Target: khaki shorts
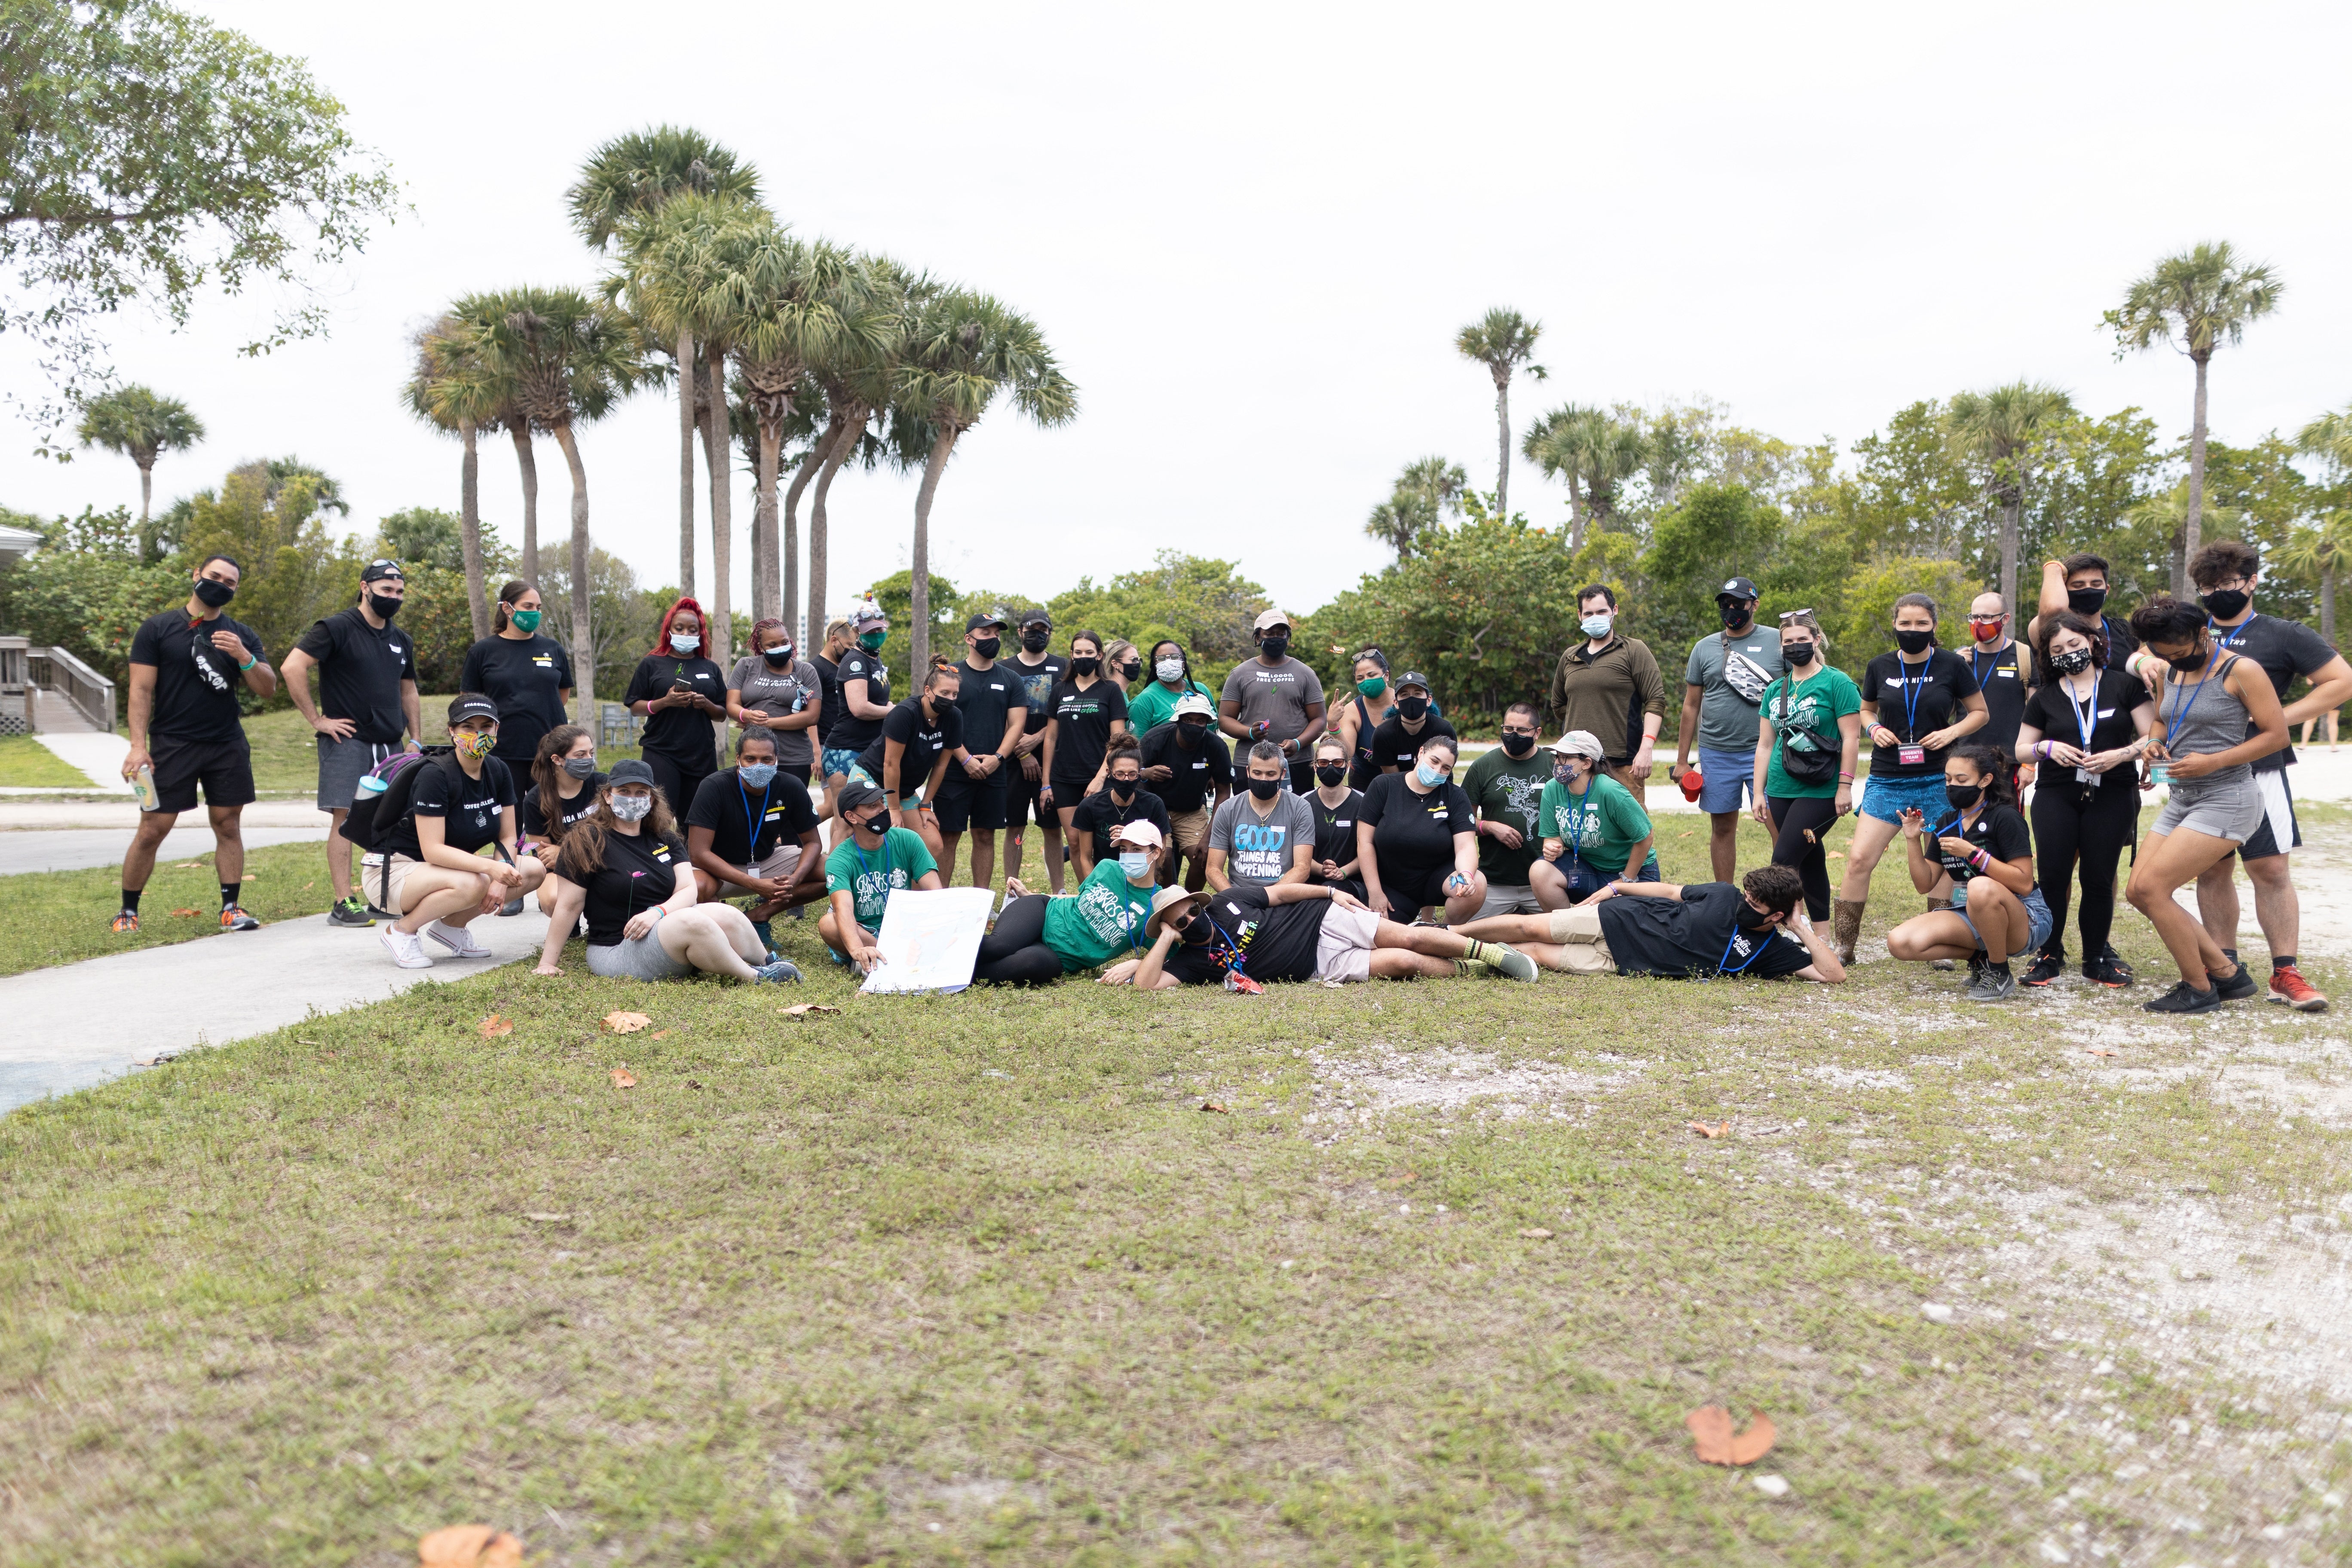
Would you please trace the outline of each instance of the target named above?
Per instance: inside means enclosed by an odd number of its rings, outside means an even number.
[[[764,860],[737,868],[751,876],[763,879],[789,879],[798,868],[803,852],[802,846],[796,842],[785,842],[780,840]],[[727,896],[728,888],[721,887],[721,897]]]
[[[1549,934],[1551,942],[1561,947],[1561,964],[1568,972],[1579,973],[1615,973],[1617,966],[1603,936],[1598,907],[1579,907],[1552,912],[1549,918]]]
[[[1370,980],[1370,959],[1375,948],[1380,917],[1368,909],[1348,909],[1335,905],[1326,911],[1319,936],[1315,979],[1325,982],[1346,983]]]
[[[1204,807],[1189,812],[1170,814],[1173,843],[1178,854],[1188,858],[1204,854],[1211,826],[1211,813]]]
[[[401,855],[390,856],[389,889],[385,888],[383,879],[385,873],[382,867],[362,865],[361,893],[377,907],[397,917],[407,913],[404,889],[419,872],[437,871],[450,874],[447,868],[437,867]]]
[[[1646,773],[1636,778],[1629,763],[1622,765],[1612,763],[1605,764],[1610,776],[1628,790],[1633,796],[1637,804],[1646,806],[1646,786],[1648,778]]]

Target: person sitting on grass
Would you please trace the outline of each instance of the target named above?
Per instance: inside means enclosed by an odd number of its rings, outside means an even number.
[[[446,712],[453,753],[410,763],[416,772],[409,811],[383,836],[381,864],[374,870],[378,906],[397,917],[379,935],[398,967],[415,970],[432,966],[436,960],[423,949],[425,936],[452,957],[476,959],[492,956],[467,928],[477,916],[495,914],[537,888],[548,873],[538,858],[520,852],[517,826],[517,791],[506,763],[493,754],[499,737],[498,709],[488,697],[469,691],[453,699]],[[478,851],[491,847],[499,858],[484,858]]]
[[[1540,857],[1529,866],[1529,887],[1544,911],[1566,910],[1619,877],[1654,883],[1661,877],[1654,850],[1654,830],[1644,808],[1623,785],[1607,774],[1603,744],[1590,731],[1572,730],[1554,743],[1554,778],[1541,789],[1535,830],[1542,841]]]
[[[1170,853],[1159,827],[1140,818],[1118,826],[1111,840],[1117,858],[1105,860],[1084,880],[1074,898],[1031,895],[1017,879],[1007,879],[1007,900],[992,932],[980,943],[974,982],[1031,985],[1046,984],[1068,973],[1098,967],[1140,952],[1158,876]]]
[[[825,860],[825,882],[830,906],[818,921],[818,931],[835,961],[866,974],[882,960],[875,938],[881,928],[889,895],[901,889],[937,890],[943,885],[938,866],[919,833],[895,825],[887,795],[877,785],[855,776],[847,778],[836,795],[836,816],[845,830],[842,841]]]
[[[1795,868],[1770,864],[1748,872],[1738,886],[1722,882],[1680,886],[1660,882],[1612,881],[1575,908],[1541,915],[1498,915],[1454,927],[1463,935],[1486,942],[1510,942],[1544,966],[1570,973],[1648,974],[1676,979],[1742,974],[1771,979],[1789,975],[1822,984],[1843,983],[1846,970],[1802,910],[1802,881]]]
[[[1222,983],[1230,990],[1256,993],[1265,984],[1314,980],[1328,984],[1453,975],[1498,975],[1532,984],[1538,976],[1534,961],[1506,945],[1470,939],[1444,928],[1410,925],[1378,915],[1354,896],[1330,885],[1284,883],[1268,886],[1239,884],[1214,893],[1167,888],[1154,897],[1144,934],[1152,944],[1140,959],[1116,965],[1101,977],[1106,984],[1130,982],[1140,991]]]
[[[779,740],[772,730],[755,725],[740,730],[735,742],[736,764],[703,780],[686,815],[687,839],[699,899],[707,902],[721,900],[730,889],[743,889],[755,897],[747,915],[769,953],[773,955],[772,917],[823,898],[818,824],[805,784],[793,773],[781,769]]]
[[[1420,744],[1411,771],[1381,773],[1372,781],[1358,815],[1359,870],[1370,906],[1402,921],[1413,921],[1424,908],[1443,907],[1450,924],[1473,918],[1486,900],[1486,882],[1479,868],[1477,816],[1465,793],[1453,782],[1459,743],[1447,734],[1431,736]]]
[[[1926,815],[1914,807],[1903,810],[1901,827],[1914,888],[1942,906],[1902,922],[1887,936],[1890,957],[1907,963],[1967,958],[1973,978],[1965,994],[1972,1001],[1990,1002],[2013,999],[2019,988],[2008,961],[2015,954],[2039,951],[2051,933],[2052,915],[2037,886],[2030,828],[2011,796],[2010,766],[1999,749],[1971,744],[1956,749],[1945,761],[1946,797],[1951,812],[1929,832]]]
[[[531,772],[533,782],[517,808],[521,840],[550,874],[537,891],[541,912],[551,915],[561,889],[555,875],[563,833],[594,810],[605,777],[596,767],[595,739],[586,729],[567,723],[548,731],[538,743]]]
[[[788,962],[767,962],[767,950],[742,912],[724,903],[700,904],[687,847],[666,803],[656,789],[655,769],[640,759],[626,759],[612,768],[594,809],[566,833],[559,863],[562,887],[536,973],[562,974],[558,960],[581,912],[587,915],[586,966],[593,975],[654,981],[709,973],[757,983],[798,982],[801,973]]]

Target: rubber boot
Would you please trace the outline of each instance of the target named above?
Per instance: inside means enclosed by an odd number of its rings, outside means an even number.
[[[1835,898],[1832,909],[1833,937],[1832,942],[1833,950],[1843,964],[1853,963],[1867,900],[1852,901]]]
[[[1927,899],[1927,912],[1949,911],[1953,906],[1950,899]],[[1947,959],[1937,959],[1931,962],[1931,968],[1939,971],[1952,971],[1955,967],[1954,960]]]

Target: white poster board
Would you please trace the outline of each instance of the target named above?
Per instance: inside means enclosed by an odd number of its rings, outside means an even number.
[[[867,976],[860,989],[867,994],[961,991],[971,984],[978,952],[994,900],[993,892],[985,889],[960,888],[927,891],[903,889],[890,892],[877,941],[883,961]]]

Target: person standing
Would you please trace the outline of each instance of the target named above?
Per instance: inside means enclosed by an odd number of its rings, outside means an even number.
[[[2045,562],[2035,616],[2026,624],[2024,640],[2031,646],[2040,646],[2043,622],[2059,611],[2068,609],[2097,625],[2104,636],[2109,668],[2122,670],[2144,680],[2152,694],[2164,677],[2164,663],[2146,654],[2127,620],[2105,610],[2109,591],[2109,563],[2101,556],[2085,552]]]
[[[952,759],[963,749],[962,716],[957,707],[959,667],[935,660],[914,695],[893,707],[879,726],[877,737],[859,755],[849,774],[879,785],[896,807],[898,825],[919,834],[936,859],[940,850],[936,808],[940,785]]]
[[[1102,640],[1097,632],[1076,630],[1070,637],[1069,675],[1056,685],[1051,696],[1052,721],[1045,736],[1043,765],[1045,780],[1039,801],[1055,811],[1065,841],[1072,842],[1072,818],[1102,763],[1111,735],[1126,732],[1126,700],[1121,688],[1102,673]]]
[[[1760,706],[1767,688],[1783,673],[1780,630],[1758,626],[1754,615],[1761,595],[1752,580],[1734,576],[1715,595],[1723,629],[1696,642],[1686,661],[1685,689],[1669,779],[1681,782],[1695,742],[1701,778],[1698,805],[1710,820],[1709,856],[1715,880],[1728,883],[1736,874],[1738,828],[1743,804],[1760,810],[1766,795],[1754,767],[1758,750]]]
[[[1655,740],[1665,715],[1664,686],[1653,651],[1642,641],[1623,636],[1617,628],[1618,601],[1612,589],[1598,583],[1579,592],[1580,627],[1586,640],[1564,653],[1557,665],[1548,695],[1561,731],[1582,730],[1600,737],[1609,753],[1606,762],[1613,776],[1644,805]]]
[[[1539,856],[1538,811],[1546,787],[1553,776],[1553,763],[1537,750],[1539,717],[1532,702],[1511,703],[1503,715],[1499,745],[1473,760],[1461,784],[1478,814],[1480,868],[1487,883],[1487,896],[1477,918],[1515,912],[1534,913],[1543,910],[1531,884],[1531,868]]]
[[[1181,870],[1184,886],[1197,891],[1205,882],[1209,840],[1213,816],[1233,792],[1233,771],[1225,742],[1212,727],[1214,710],[1208,696],[1192,691],[1177,700],[1171,721],[1154,727],[1141,737],[1139,752],[1144,784],[1160,797],[1168,814],[1171,879]]]
[[[1972,642],[1966,654],[1971,676],[1987,703],[1988,724],[1972,738],[1972,743],[1990,747],[2003,759],[2013,755],[2020,725],[2035,682],[2035,669],[2025,647],[2010,635],[2008,608],[2000,595],[1988,592],[1972,600],[1969,617]],[[2035,780],[2034,765],[2024,763],[2011,775],[2012,795]]]
[[[1129,697],[1129,722],[1130,731],[1139,736],[1172,718],[1177,702],[1190,691],[1214,704],[1214,694],[1194,679],[1183,645],[1172,639],[1164,639],[1153,645],[1150,651],[1152,680]]]
[[[1276,608],[1258,615],[1252,629],[1260,649],[1257,657],[1236,667],[1227,677],[1219,703],[1222,732],[1235,742],[1269,742],[1277,746],[1291,769],[1293,792],[1304,795],[1311,786],[1313,746],[1326,728],[1324,694],[1318,675],[1307,664],[1288,655],[1292,629],[1289,617]]]
[[[1763,781],[1762,796],[1752,808],[1757,821],[1775,834],[1772,864],[1792,867],[1800,872],[1809,919],[1819,923],[1830,921],[1832,898],[1826,862],[1826,842],[1832,828],[1853,806],[1862,724],[1860,691],[1850,678],[1828,663],[1828,639],[1811,609],[1781,616],[1780,648],[1784,672],[1765,693],[1751,776]]]
[[[1393,710],[1395,697],[1389,678],[1389,662],[1378,647],[1367,647],[1358,654],[1350,666],[1355,689],[1339,706],[1337,724],[1330,731],[1339,737],[1350,754],[1350,784],[1360,792],[1381,772],[1372,758],[1370,739]]]
[[[1468,920],[1486,900],[1486,885],[1477,868],[1477,817],[1465,794],[1452,781],[1459,749],[1452,737],[1433,736],[1423,742],[1412,772],[1382,774],[1367,793],[1358,818],[1359,864],[1370,910],[1410,923],[1425,909],[1443,905],[1450,924]]]
[[[2249,659],[2265,673],[2280,703],[2298,676],[2310,683],[2305,695],[2284,709],[2289,727],[2336,710],[2352,699],[2352,667],[2309,626],[2255,612],[2252,601],[2261,581],[2260,556],[2241,541],[2224,540],[2207,543],[2189,563],[2189,576],[2199,590],[2216,647]],[[2253,887],[2256,919],[2273,957],[2268,1000],[2303,1011],[2324,1011],[2328,999],[2303,976],[2295,961],[2300,941],[2300,909],[2292,877],[2289,856],[2301,843],[2286,769],[2297,760],[2290,744],[2252,760],[2252,782],[2263,803],[2263,820],[2237,848]],[[2206,868],[2198,880],[2198,901],[2202,925],[2234,962],[2241,907],[2231,865],[2225,858]]]
[[[968,652],[960,665],[957,706],[962,717],[963,752],[950,763],[940,786],[938,812],[942,851],[938,864],[950,885],[962,835],[971,833],[971,886],[985,889],[992,885],[996,860],[996,835],[1006,826],[1010,775],[1017,768],[1012,757],[1025,730],[1026,702],[1020,681],[999,662],[1006,624],[1003,612],[992,610],[970,616],[964,636]]]
[[[1313,812],[1303,798],[1287,790],[1287,760],[1277,742],[1263,740],[1251,743],[1244,765],[1244,793],[1236,794],[1216,809],[1210,830],[1206,881],[1218,891],[1236,882],[1267,885],[1307,880],[1315,848],[1316,832]]]
[[[568,721],[574,680],[570,655],[561,644],[539,633],[542,616],[541,596],[533,585],[512,579],[500,588],[492,635],[471,644],[461,667],[460,689],[488,697],[498,707],[497,757],[515,773],[527,773],[536,757],[539,742],[547,731]]]
[[[823,700],[815,731],[818,761],[816,780],[824,795],[817,806],[821,821],[835,816],[833,799],[855,758],[856,749],[839,748],[832,737],[845,715],[841,686],[839,662],[855,645],[854,627],[849,619],[835,620],[826,627],[821,650],[811,658],[823,688]]]
[[[1431,689],[1426,675],[1408,670],[1395,681],[1396,697],[1391,715],[1376,729],[1370,742],[1376,774],[1406,771],[1413,766],[1423,744],[1433,736],[1460,739],[1450,721],[1431,714]]]
[[[135,631],[129,654],[128,748],[121,771],[127,781],[152,767],[156,805],[143,812],[121,867],[120,908],[110,927],[119,936],[140,930],[139,905],[158,849],[181,813],[194,808],[200,786],[215,839],[215,870],[221,892],[220,930],[258,930],[259,922],[240,908],[244,852],[241,833],[241,810],[257,797],[248,743],[242,728],[237,693],[241,688],[266,700],[278,684],[257,633],[223,613],[241,580],[241,565],[229,556],[214,554],[198,564],[186,604],[147,618]]]
[[[739,728],[765,727],[774,736],[780,770],[808,784],[816,761],[814,739],[823,712],[825,689],[822,674],[814,662],[800,658],[782,620],[767,616],[753,625],[749,641],[750,649],[729,676],[726,700],[729,718]]]
[[[705,645],[703,611],[695,598],[680,596],[665,614],[655,646],[634,670],[623,700],[645,721],[639,747],[672,814],[683,815],[703,782],[718,770],[715,721],[726,721],[726,672],[700,652]]]
[[[421,714],[412,637],[392,626],[404,598],[404,577],[399,562],[379,558],[362,569],[358,604],[315,622],[287,655],[280,669],[290,702],[315,731],[319,766],[317,804],[331,816],[326,854],[333,899],[327,917],[332,925],[364,928],[374,923],[365,900],[353,892],[351,841],[341,832],[362,779],[421,729]],[[320,673],[319,701],[313,706],[307,679],[314,665]]]
[[[1028,709],[1024,735],[1017,742],[1007,779],[1005,868],[1008,879],[1020,876],[1026,829],[1032,820],[1042,829],[1044,856],[1052,893],[1058,895],[1064,891],[1066,855],[1058,812],[1040,798],[1045,784],[1043,747],[1052,721],[1054,690],[1068,674],[1068,660],[1049,651],[1054,629],[1050,613],[1040,606],[1023,613],[1019,626],[1020,647],[1007,668],[1020,685]]]
[[[1569,731],[1552,745],[1554,775],[1540,794],[1534,835],[1540,850],[1528,873],[1538,913],[1570,908],[1615,879],[1654,882],[1661,878],[1654,852],[1654,829],[1644,807],[1604,769],[1601,743],[1588,731]]]

